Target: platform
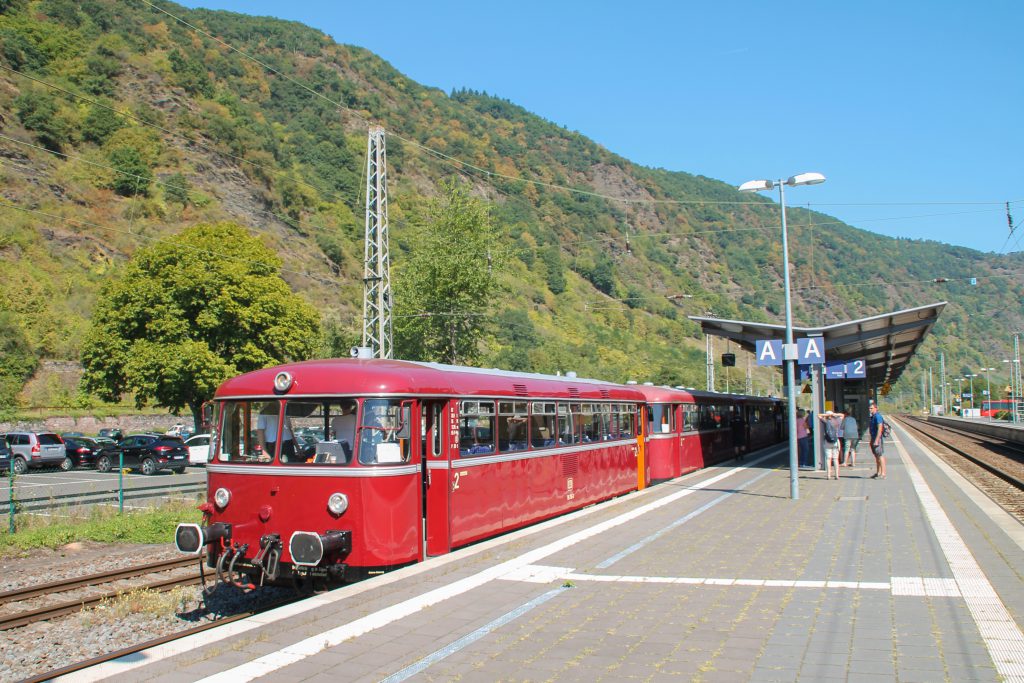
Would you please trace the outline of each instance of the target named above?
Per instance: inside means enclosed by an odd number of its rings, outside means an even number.
[[[62,679],[173,683],[188,681],[587,681],[1024,681],[1024,638],[1018,625],[1024,616],[1024,529],[897,427],[894,442],[887,442],[888,478],[871,480],[874,464],[863,443],[856,468],[844,468],[841,480],[825,480],[823,472],[800,472],[800,500],[791,500],[784,448],[703,471],[525,530]]]

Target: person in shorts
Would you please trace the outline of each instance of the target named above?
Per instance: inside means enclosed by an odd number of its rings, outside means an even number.
[[[853,467],[855,463],[856,450],[859,443],[860,437],[859,426],[855,416],[851,413],[853,412],[848,406],[843,423],[843,442],[845,454],[845,466],[849,467]]]
[[[884,420],[875,403],[872,403],[869,407],[870,418],[869,429],[871,449],[876,461],[876,473],[870,478],[876,478],[885,479],[886,475],[886,462],[884,452],[883,429]]]
[[[840,474],[839,463],[840,445],[838,436],[845,414],[831,411],[826,411],[818,416],[822,423],[822,443],[825,453],[827,479],[831,479],[833,466],[835,469],[835,477],[838,481]],[[835,439],[830,441],[828,435],[830,430]],[[830,425],[831,431],[825,424]]]

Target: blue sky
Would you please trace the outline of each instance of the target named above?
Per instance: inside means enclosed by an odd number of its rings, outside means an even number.
[[[1018,32],[1024,23],[1024,3],[1009,0],[824,3],[535,1],[508,3],[393,0],[387,3],[318,1],[210,0],[183,4],[295,20],[320,29],[339,42],[367,47],[417,82],[447,90],[466,87],[504,97],[545,118],[579,132],[636,163],[708,176],[731,184],[816,170],[828,176],[826,184],[787,191],[788,206],[810,206],[867,230],[893,236],[935,240],[993,252],[1021,251],[1024,243],[1024,51]],[[1017,229],[1010,240],[1004,205],[1008,200]]]

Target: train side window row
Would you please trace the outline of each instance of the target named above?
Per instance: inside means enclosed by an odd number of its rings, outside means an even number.
[[[459,448],[461,456],[473,456],[512,452],[635,437],[636,407],[630,404],[586,403],[567,403],[548,401],[467,401],[460,401],[459,422]]]
[[[688,432],[730,428],[734,420],[740,418],[738,406],[726,404],[683,404],[683,413],[684,431]]]

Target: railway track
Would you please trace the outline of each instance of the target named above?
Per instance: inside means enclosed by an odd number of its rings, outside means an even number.
[[[0,630],[11,629],[77,612],[84,608],[115,599],[127,592],[137,590],[166,591],[181,586],[198,584],[201,580],[199,572],[162,578],[135,585],[115,589],[70,600],[66,600],[27,610],[8,612],[9,606],[47,596],[145,576],[151,574],[166,572],[197,565],[198,561],[194,556],[163,561],[42,584],[0,593]]]
[[[898,417],[903,426],[914,431],[940,447],[934,452],[1018,520],[1024,523],[1024,452],[1012,444],[1007,444],[991,437],[941,425],[933,424],[919,418],[905,415]]]

